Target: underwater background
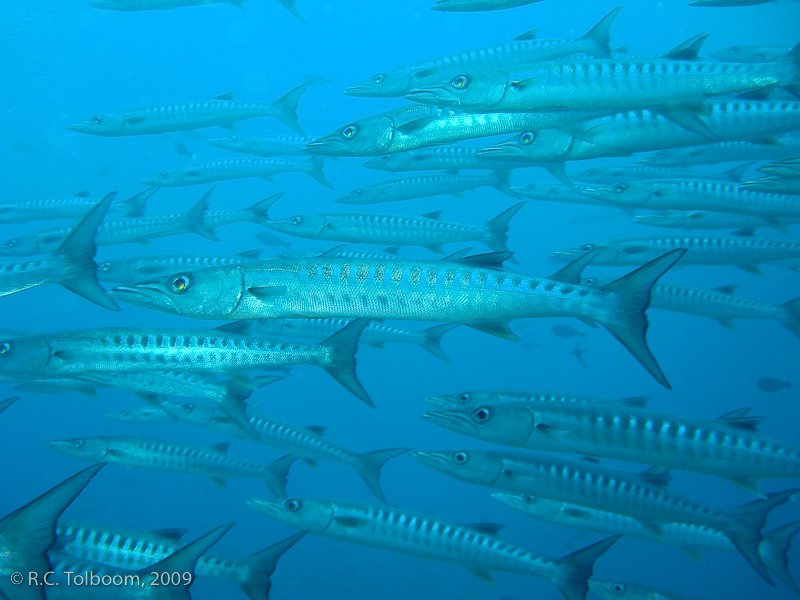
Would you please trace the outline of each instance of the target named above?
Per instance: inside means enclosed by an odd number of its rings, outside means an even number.
[[[3,202],[68,195],[86,189],[96,198],[116,189],[123,198],[143,189],[139,181],[158,172],[203,160],[237,156],[202,141],[231,134],[218,128],[153,136],[99,137],[66,130],[95,113],[208,99],[235,90],[237,100],[271,101],[304,80],[316,82],[300,99],[299,120],[310,138],[326,133],[344,123],[404,104],[404,100],[347,97],[340,92],[380,70],[462,50],[502,43],[535,27],[543,38],[581,35],[618,2],[549,0],[512,10],[475,13],[433,12],[429,0],[372,2],[297,0],[304,24],[272,0],[247,0],[245,11],[224,3],[169,11],[120,12],[100,10],[76,0],[0,3],[0,186]],[[515,388],[550,389],[610,398],[652,395],[649,407],[666,413],[712,419],[743,406],[768,419],[759,429],[774,439],[800,445],[800,341],[776,321],[738,320],[734,331],[703,317],[650,309],[648,342],[674,389],[662,389],[608,332],[565,319],[528,320],[513,325],[523,341],[515,344],[462,326],[444,336],[442,346],[453,362],[442,362],[413,344],[395,344],[382,351],[363,345],[357,353],[359,378],[378,407],[372,411],[319,369],[297,366],[285,380],[253,392],[259,412],[300,425],[326,425],[330,439],[356,452],[398,447],[426,450],[497,447],[436,427],[420,419],[427,396],[476,389]],[[308,535],[282,558],[272,579],[272,598],[512,600],[560,598],[552,583],[517,574],[496,573],[493,588],[459,567]],[[189,540],[225,522],[238,523],[212,550],[215,555],[246,556],[295,532],[245,506],[246,499],[271,496],[258,480],[232,479],[224,490],[202,477],[111,466],[103,470],[64,514],[68,517],[144,530],[187,527]],[[225,437],[186,425],[135,424],[109,420],[103,415],[141,404],[129,391],[102,388],[95,399],[76,393],[41,395],[14,393],[12,384],[0,384],[1,397],[23,396],[0,417],[0,515],[6,514],[87,465],[44,448],[46,440],[102,435],[154,437],[201,445],[223,442]],[[704,51],[741,44],[793,46],[800,40],[800,3],[787,0],[751,7],[696,9],[678,1],[628,0],[612,29],[612,48],[625,45],[636,54],[659,55],[695,33],[710,32]],[[404,456],[387,462],[380,482],[391,504],[454,521],[504,523],[503,539],[548,556],[558,557],[606,537],[536,522],[489,497],[492,490],[452,480]],[[707,551],[701,563],[670,547],[624,538],[596,563],[594,577],[643,583],[706,599],[787,599],[794,596],[781,582],[769,589],[739,554]],[[655,235],[612,208],[530,201],[512,222],[508,241],[521,273],[546,276],[563,265],[547,257],[556,250],[617,237]],[[222,323],[194,321],[125,304],[114,314],[56,286],[44,286],[0,299],[0,329],[31,333],[100,327],[213,327]],[[281,190],[287,193],[270,211],[270,217],[343,210],[330,202],[354,187],[391,178],[392,174],[361,168],[362,159],[326,160],[324,171],[337,190],[328,190],[299,172],[276,176],[275,184],[253,179],[220,182],[211,196],[211,209],[241,208]],[[729,266],[677,266],[661,281],[706,288],[738,283],[740,296],[778,304],[800,296],[798,272],[766,264],[762,278]],[[150,245],[99,246],[95,262],[146,254],[231,254],[261,247],[258,224],[240,223],[218,229],[218,244],[190,234],[153,240]],[[479,226],[515,202],[493,188],[480,188],[461,197],[439,196],[383,206],[372,212],[416,215],[444,208],[445,219]],[[375,501],[352,469],[326,462],[314,469],[299,461],[289,474],[288,496]],[[751,494],[722,479],[677,470],[669,487],[702,503],[727,510],[755,499]],[[188,210],[210,186],[161,189],[148,203],[149,214]],[[196,600],[246,597],[228,582],[203,578],[190,591]],[[253,119],[236,124],[237,135],[292,134],[276,119]],[[237,439],[230,452],[256,462],[271,462],[281,451]],[[584,333],[585,368],[570,353],[576,341],[555,336],[550,328],[563,322]],[[513,170],[512,185],[556,181],[542,169]],[[767,530],[800,518],[797,502],[790,502],[772,513]],[[32,222],[0,225],[0,240],[56,225]],[[281,236],[291,251],[326,250],[335,244]],[[775,394],[761,391],[756,383],[765,376],[796,384]],[[584,161],[571,169],[627,163],[631,158]],[[794,487],[793,480],[768,480],[763,489],[769,493]],[[622,275],[633,268],[589,267],[590,275]],[[426,249],[408,248],[401,254],[429,259],[435,256]],[[790,552],[790,571],[798,574],[800,544]],[[800,242],[797,226],[788,238],[770,230],[761,235]],[[723,171],[734,164],[702,166],[703,170]],[[264,257],[287,250],[277,246],[265,248]],[[483,148],[497,139],[478,140]]]

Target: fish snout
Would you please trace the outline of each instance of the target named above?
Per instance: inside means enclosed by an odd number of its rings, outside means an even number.
[[[410,454],[411,457],[423,463],[424,465],[434,467],[439,467],[449,464],[449,459],[448,454],[444,452],[417,451]]]
[[[525,149],[514,140],[503,142],[490,147],[482,149],[477,152],[477,157],[492,159],[511,160],[523,158],[528,158]]]
[[[451,94],[446,88],[440,87],[431,87],[429,88],[413,89],[404,96],[404,99],[422,104],[441,106],[460,106],[460,101]]]
[[[468,416],[458,412],[450,411],[431,411],[422,415],[422,418],[435,424],[450,429],[461,430],[468,429],[470,424]]]

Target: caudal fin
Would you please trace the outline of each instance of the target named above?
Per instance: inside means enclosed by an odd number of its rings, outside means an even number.
[[[300,21],[304,23],[306,22],[302,15],[300,13],[295,4],[295,0],[278,0],[283,7]]]
[[[582,39],[590,39],[596,43],[595,49],[588,52],[596,58],[610,58],[610,44],[611,40],[610,33],[610,29],[623,6],[620,6],[613,9],[597,22],[587,33],[582,36]]]
[[[372,492],[382,503],[387,504],[387,500],[380,486],[379,480],[382,466],[390,459],[408,452],[411,449],[405,448],[398,448],[369,452],[359,455],[360,461],[360,466],[356,469]]]
[[[315,180],[324,186],[330,189],[335,189],[333,185],[326,179],[323,169],[325,156],[318,155],[311,158],[305,163],[309,165],[309,168],[306,173]]]
[[[287,483],[288,473],[291,466],[298,458],[291,455],[286,455],[268,464],[268,472],[265,476],[265,481],[271,492],[277,497],[286,497],[285,487]]]
[[[797,336],[800,337],[800,297],[791,301],[787,302],[780,307],[784,309],[784,315],[779,321],[788,329]]]
[[[97,228],[101,223],[114,199],[116,193],[112,192],[106,196],[88,212],[54,252],[52,256],[60,258],[68,263],[62,271],[69,277],[58,283],[67,289],[107,309],[116,311],[120,310],[115,301],[106,295],[105,290],[98,284],[96,274],[97,266],[93,259],[96,252],[95,236]]]
[[[122,213],[125,217],[134,218],[143,216],[147,200],[156,192],[162,188],[158,187],[151,187],[126,199],[115,201],[112,205],[111,210]]]
[[[440,345],[441,337],[448,332],[459,326],[459,324],[444,324],[442,325],[434,326],[421,331],[423,335],[423,340],[418,344],[423,348],[441,360],[448,362],[453,361],[445,354]]]
[[[510,221],[527,202],[520,202],[507,209],[489,221],[484,225],[485,235],[483,241],[490,249],[496,252],[508,251],[507,244],[508,239],[507,237]]]
[[[0,414],[4,411],[14,403],[15,401],[19,399],[19,397],[14,397],[1,401],[0,402]]]
[[[594,562],[616,542],[622,535],[616,535],[570,554],[557,561],[562,567],[562,572],[553,580],[567,600],[585,600],[586,594],[589,588],[588,581],[593,573]]]
[[[271,576],[275,570],[277,562],[284,553],[288,550],[308,532],[304,531],[294,535],[250,556],[236,561],[237,567],[236,572],[242,575],[238,582],[241,588],[251,600],[269,600],[269,594],[271,587]]]
[[[760,531],[766,523],[767,517],[771,510],[787,501],[800,490],[794,489],[787,491],[769,494],[767,498],[754,501],[732,511],[732,518],[729,524],[720,528],[744,557],[768,584],[775,586],[760,555],[760,546],[762,542],[762,536]]]
[[[213,186],[190,208],[184,216],[180,226],[188,232],[195,233],[213,241],[220,241],[213,231],[207,227],[204,221],[204,215],[208,208],[209,199],[216,187]]]
[[[796,521],[764,534],[759,549],[759,553],[765,565],[789,587],[795,594],[800,595],[800,590],[788,570],[788,554],[791,548],[792,537],[800,530],[800,521]]]
[[[647,344],[646,336],[648,324],[645,312],[649,305],[651,288],[687,251],[686,249],[676,249],[646,264],[632,272],[604,286],[603,289],[621,295],[621,302],[612,319],[598,319],[634,356],[660,384],[669,389],[671,387]]]
[[[298,107],[298,102],[303,93],[314,83],[312,82],[307,82],[297,86],[270,104],[274,108],[273,116],[281,121],[301,136],[306,137],[305,133],[299,124],[296,111]],[[287,0],[284,4],[288,9],[288,4],[293,4],[292,0]]]
[[[36,572],[41,580],[45,573],[51,570],[46,554],[56,542],[56,522],[63,512],[75,499],[105,463],[101,463],[85,469],[74,475],[27,504],[0,519],[0,537],[3,541],[5,557],[3,566],[6,572],[18,571],[23,573]],[[0,580],[0,598],[42,598],[41,594],[33,594],[34,586],[14,586],[8,576],[3,576]],[[30,595],[20,592],[20,588],[29,588]]]
[[[245,210],[248,214],[248,220],[260,224],[270,220],[268,213],[268,211],[284,194],[284,192],[280,192],[261,200],[249,206]]]
[[[375,407],[368,394],[359,381],[356,374],[356,360],[355,355],[360,334],[367,325],[370,320],[361,318],[356,319],[334,334],[319,344],[331,347],[332,353],[329,364],[323,367],[328,373],[358,398],[371,407]]]
[[[513,190],[510,184],[510,177],[508,171],[496,171],[494,174],[495,181],[492,185],[499,191],[514,198],[519,198],[521,197],[519,193]]]

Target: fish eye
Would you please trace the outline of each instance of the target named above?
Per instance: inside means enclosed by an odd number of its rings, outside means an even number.
[[[351,192],[351,195],[355,196],[359,196],[362,194],[362,190],[360,189],[356,189]]]
[[[77,439],[72,442],[72,444],[73,448],[78,449],[82,448],[85,444],[85,443],[83,439]]]
[[[457,396],[457,401],[463,404],[468,403],[470,399],[470,394],[468,393],[463,393]]]
[[[112,263],[108,262],[104,262],[99,265],[100,270],[106,272],[112,269]]]
[[[596,282],[594,278],[584,278],[582,282],[584,286],[594,286]]]
[[[703,218],[704,214],[699,212],[689,213],[689,219],[691,219],[695,220]]]
[[[592,168],[585,170],[585,173],[589,175],[593,175],[596,171],[596,169]]]
[[[523,497],[522,495],[522,500],[527,504],[532,504],[536,503],[537,499],[536,497],[529,495],[524,495]]]
[[[587,253],[592,251],[593,249],[594,251],[594,245],[592,244],[587,244],[583,246],[582,246],[581,250]]]
[[[384,81],[385,77],[385,75],[381,73],[374,76],[372,80],[376,84],[380,84]]]
[[[176,293],[183,293],[187,291],[190,284],[190,280],[188,276],[182,274],[180,275],[176,275],[170,279],[169,286],[172,291]]]
[[[9,341],[5,341],[1,343],[0,344],[0,357],[6,356],[11,352],[12,348],[13,347],[11,342]]]
[[[617,184],[613,187],[613,191],[618,194],[623,193],[627,190],[629,186],[628,185],[624,183],[619,183],[621,184]]]
[[[294,225],[299,225],[302,221],[302,217],[300,216],[294,216],[293,218],[292,216],[291,223]]]
[[[616,583],[611,586],[612,591],[616,593],[624,593],[626,588],[624,584],[620,583]]]
[[[345,138],[350,139],[354,137],[357,133],[357,127],[353,125],[348,125],[342,130],[342,134]]]
[[[159,173],[159,177],[161,178],[165,178],[168,176],[168,172],[167,171],[163,171]]]
[[[519,139],[521,144],[526,145],[530,145],[534,141],[535,137],[535,132],[525,132],[521,134]]]
[[[459,75],[451,80],[451,86],[456,89],[465,89],[469,86],[470,80],[466,75]]]
[[[184,403],[182,407],[185,412],[189,413],[193,411],[195,407],[194,403],[188,402],[190,403]]]
[[[454,462],[458,464],[465,464],[469,459],[469,455],[465,452],[461,451],[454,454],[453,457]]]
[[[658,211],[656,214],[659,216],[663,217],[667,217],[669,213],[665,210],[661,210],[663,211]]]
[[[239,139],[238,138],[236,135],[233,135],[229,137],[230,141],[235,142]]]
[[[8,240],[4,245],[6,247],[12,248],[17,246],[18,241],[16,240],[18,239],[10,239],[12,240]]]
[[[490,411],[487,407],[482,407],[475,410],[472,414],[472,419],[477,423],[486,423],[490,419],[491,415]]]
[[[99,124],[103,122],[103,116],[101,115],[95,115],[92,120],[94,124]]]
[[[385,155],[381,157],[380,160],[384,162],[388,162],[391,160],[391,156],[389,155]]]
[[[290,499],[283,503],[285,508],[290,512],[295,512],[300,509],[301,505],[299,501],[294,499]]]

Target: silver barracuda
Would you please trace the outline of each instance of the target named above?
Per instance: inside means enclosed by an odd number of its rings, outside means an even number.
[[[218,328],[224,331],[252,335],[273,336],[320,340],[325,339],[348,324],[352,319],[340,318],[330,318],[282,319],[267,319],[236,321]],[[371,320],[359,337],[359,344],[366,344],[383,350],[386,344],[395,343],[411,343],[416,344],[446,362],[452,362],[442,349],[440,344],[442,336],[457,327],[457,324],[443,324],[420,330],[413,330],[399,327]]]
[[[90,198],[86,193],[82,193],[67,197],[41,199],[10,203],[0,204],[0,223],[21,223],[39,220],[46,220],[80,218],[102,200],[98,198]],[[113,213],[121,213],[126,217],[136,217],[142,215],[147,201],[158,189],[150,188],[123,200],[115,199],[109,207],[108,212]]]
[[[421,84],[405,95],[406,99],[421,103],[480,111],[537,111],[596,109],[633,110],[655,107],[663,116],[681,126],[717,141],[714,134],[697,116],[696,112],[685,107],[705,100],[711,96],[727,95],[774,87],[783,87],[793,91],[800,91],[800,45],[794,48],[780,61],[768,63],[724,63],[696,60],[697,43],[688,54],[683,44],[660,59],[570,59],[529,64],[518,68],[489,71],[470,68],[463,69],[455,76],[434,85]],[[680,60],[671,59],[673,52],[679,52]]]
[[[624,600],[698,600],[698,598],[650,586],[627,582],[593,579],[589,581],[590,591],[603,599]]]
[[[617,400],[545,390],[523,390],[500,389],[496,390],[479,390],[465,391],[451,394],[428,397],[425,401],[443,409],[459,409],[506,403],[534,402],[569,402],[621,403],[627,406],[645,406],[650,397],[645,396],[626,398]]]
[[[46,446],[52,450],[76,459],[95,462],[102,461],[138,469],[146,469],[207,476],[223,488],[227,479],[233,477],[255,478],[263,481],[276,497],[285,497],[285,486],[289,469],[296,457],[287,455],[269,464],[256,464],[231,455],[227,451],[230,441],[212,446],[195,446],[176,444],[157,439],[107,436],[47,441]]]
[[[584,600],[588,587],[587,580],[592,574],[594,562],[619,538],[610,538],[558,559],[541,556],[504,541],[494,535],[502,526],[491,524],[466,525],[442,520],[426,515],[383,505],[294,498],[278,502],[270,500],[255,499],[248,502],[250,507],[288,525],[327,537],[409,555],[463,566],[485,581],[491,581],[491,571],[508,571],[532,575],[551,580],[568,600]]]
[[[365,317],[375,319],[405,319],[460,323],[509,339],[517,339],[508,327],[510,320],[551,316],[574,316],[597,321],[614,334],[662,385],[670,386],[646,344],[647,321],[644,314],[652,285],[681,258],[685,250],[676,250],[602,288],[584,288],[579,285],[579,272],[591,257],[586,258],[549,278],[531,277],[499,269],[509,254],[495,253],[444,261],[366,260],[321,257],[317,258],[266,262],[255,269],[237,266],[183,273],[130,286],[116,287],[112,294],[114,298],[157,310],[204,319],[245,319],[295,317]]]
[[[363,244],[376,244],[390,246],[421,246],[441,254],[443,244],[477,241],[484,242],[492,251],[507,251],[507,238],[510,221],[526,203],[521,202],[505,210],[482,226],[475,226],[441,220],[441,210],[430,212],[420,216],[393,215],[382,213],[326,213],[298,215],[264,221],[263,225],[270,229],[302,238]]]
[[[213,188],[186,212],[131,218],[125,218],[101,222],[97,227],[94,239],[95,244],[99,246],[126,243],[144,243],[151,238],[178,235],[192,232],[211,240],[218,241],[217,237],[206,227],[203,218]],[[53,252],[74,231],[74,226],[56,229],[46,230],[9,239],[0,244],[0,256],[25,256]]]
[[[501,171],[486,175],[465,175],[448,173],[433,175],[428,175],[384,181],[357,188],[333,201],[344,204],[372,204],[398,201],[449,194],[456,195],[468,190],[474,190],[480,187],[493,187],[503,193],[514,197],[518,197],[510,188],[507,171]]]
[[[592,195],[587,194],[586,191],[595,188],[589,185],[575,184],[571,186],[563,183],[533,183],[522,187],[513,187],[512,190],[521,197],[530,199],[557,202],[571,204],[583,204],[608,207],[609,203]]]
[[[706,526],[723,532],[764,579],[773,584],[758,552],[762,537],[760,532],[771,509],[783,502],[799,490],[790,490],[761,503],[748,505],[732,511],[710,508],[673,492],[666,487],[669,478],[657,467],[639,474],[622,471],[586,461],[565,459],[544,454],[468,450],[415,452],[410,455],[425,465],[462,481],[508,491],[534,495],[590,507],[595,509],[621,513],[639,521],[644,526],[657,532],[664,523],[682,522]]]
[[[313,140],[304,148],[307,153],[331,156],[374,156],[417,149],[429,146],[477,138],[537,129],[567,127],[571,124],[607,114],[609,110],[545,112],[507,112],[473,113],[432,106],[406,106],[351,122],[325,136]]]
[[[714,475],[726,478],[758,495],[759,481],[765,478],[800,478],[800,447],[776,441],[760,433],[756,426],[764,419],[746,416],[746,410],[732,412],[714,420],[678,416],[657,412],[644,407],[630,406],[618,403],[532,401],[491,405],[428,413],[423,417],[434,423],[482,440],[529,449],[574,453],[641,463]]]
[[[741,63],[746,62],[766,62],[778,60],[785,56],[792,49],[788,47],[765,46],[743,45],[735,45],[723,49],[707,52],[708,56],[716,60]]]
[[[96,250],[94,237],[98,227],[114,198],[113,192],[91,209],[67,237],[60,243],[55,251],[47,257],[33,260],[0,263],[0,297],[9,295],[41,285],[55,283],[109,310],[120,310],[116,304],[99,285],[96,278],[97,266],[93,260]]]
[[[481,48],[441,57],[381,72],[346,90],[345,94],[364,97],[401,97],[420,85],[447,80],[456,75],[464,68],[473,68],[480,71],[560,58],[578,53],[583,53],[598,57],[609,57],[610,29],[622,7],[617,7],[604,16],[597,24],[581,37],[558,39],[537,39],[534,31],[523,33],[512,41],[502,45]]]
[[[195,164],[162,172],[155,176],[142,181],[146,185],[171,187],[193,185],[227,180],[247,178],[260,178],[272,183],[274,175],[295,172],[305,173],[316,181],[329,188],[334,189],[325,177],[322,167],[323,161],[322,157],[312,157],[306,162],[293,162],[270,158],[249,158],[227,159]]]
[[[157,10],[167,10],[189,6],[196,6],[227,3],[241,9],[245,8],[245,0],[91,0],[89,5],[93,7],[111,10],[126,11]]]
[[[84,373],[89,371],[114,372],[137,372],[159,370],[183,370],[216,373],[231,373],[268,367],[307,364],[321,367],[361,400],[372,407],[372,402],[355,375],[355,355],[358,337],[366,324],[366,320],[356,320],[320,344],[308,344],[207,330],[111,328],[65,332],[3,340],[0,344],[0,372],[31,377],[49,377]]]
[[[206,140],[210,144],[230,151],[261,156],[309,156],[303,149],[312,139],[302,136],[246,136],[234,135],[226,138],[218,138]]]
[[[800,179],[785,179],[774,176],[770,176],[743,183],[742,187],[748,190],[777,194],[800,195]]]
[[[418,149],[390,154],[386,154],[367,160],[362,166],[377,170],[395,172],[430,170],[458,171],[463,169],[470,170],[484,170],[499,171],[525,167],[526,165],[484,158],[477,156],[481,147],[457,146],[445,146]]]
[[[60,519],[56,527],[57,538],[55,550],[73,557],[96,562],[109,566],[130,570],[141,570],[163,560],[178,551],[183,545],[181,539],[186,531],[182,529],[160,530],[148,533],[72,520]],[[194,569],[194,574],[199,577],[212,577],[226,580],[236,584],[253,600],[268,600],[271,585],[270,578],[280,557],[306,534],[301,532],[247,557],[238,559],[206,554],[199,558]]]
[[[99,280],[118,283],[129,283],[169,274],[181,269],[190,270],[237,264],[250,264],[256,262],[264,250],[257,249],[226,256],[177,255],[173,254],[141,257],[115,259],[110,261],[104,261],[98,265],[97,274]]]
[[[746,235],[729,235],[731,236],[675,237],[660,237],[632,238],[592,243],[551,254],[553,258],[569,262],[596,250],[592,264],[598,266],[626,266],[639,265],[676,248],[681,248],[689,250],[681,261],[682,265],[732,265],[753,274],[760,274],[759,264],[772,261],[800,257],[800,242],[785,242],[768,238],[757,238]]]
[[[740,141],[721,142],[659,151],[637,158],[637,162],[668,167],[687,167],[724,162],[764,160],[778,159],[800,152],[800,140],[791,138],[772,138],[768,137],[763,139],[763,143]]]
[[[408,452],[409,448],[398,448],[361,453],[353,452],[331,441],[324,434],[327,427],[317,426],[299,427],[283,421],[251,412],[248,416],[250,429],[256,432],[256,437],[248,437],[239,425],[232,421],[228,415],[213,405],[189,402],[181,403],[161,400],[160,405],[163,415],[148,413],[139,416],[129,413],[121,416],[128,422],[138,418],[140,422],[180,422],[200,427],[223,434],[251,440],[283,450],[313,466],[320,460],[337,463],[353,468],[362,478],[374,495],[383,503],[388,503],[380,485],[381,468],[388,460]]]
[[[212,100],[204,102],[158,106],[115,113],[99,114],[81,123],[68,127],[72,130],[100,136],[122,136],[148,134],[155,134],[217,126],[231,128],[240,120],[266,116],[277,118],[301,135],[305,135],[299,125],[296,114],[297,104],[300,97],[313,83],[307,82],[294,88],[278,99],[271,103],[239,102],[233,100],[233,94],[224,94]]]
[[[89,467],[72,476],[33,500],[0,519],[0,594],[9,599],[39,599],[44,597],[40,590],[31,586],[24,594],[17,591],[21,586],[14,584],[11,576],[17,572],[31,573],[38,576],[40,582],[52,569],[46,554],[56,541],[56,522],[64,511],[69,506],[104,465],[100,464]]]
[[[51,569],[52,581],[48,598],[54,600],[85,600],[115,598],[149,598],[159,600],[190,600],[189,589],[194,582],[196,565],[200,559],[234,524],[230,523],[213,530],[174,552],[162,560],[142,569],[134,571],[120,569],[89,560],[75,557],[56,549],[51,550],[47,556]],[[169,581],[170,585],[161,585],[161,581]],[[113,596],[109,596],[109,588],[113,588]],[[79,584],[78,576],[84,578]]]
[[[587,183],[612,184],[622,181],[648,180],[652,179],[709,180],[739,183],[744,174],[754,163],[749,163],[740,165],[722,173],[704,172],[683,168],[672,168],[652,166],[632,165],[626,165],[614,167],[597,167],[570,174],[570,178]]]
[[[633,221],[640,224],[652,226],[672,228],[680,228],[688,230],[707,229],[727,229],[731,230],[754,229],[768,227],[784,233],[788,234],[790,225],[800,223],[800,217],[779,217],[768,219],[754,215],[750,215],[702,210],[675,210],[665,209],[658,212],[634,216]]]
[[[630,155],[637,152],[675,148],[713,142],[713,140],[679,125],[654,109],[642,109],[601,116],[580,124],[543,131],[526,130],[478,153],[478,157],[521,162],[529,165],[534,162],[558,162]],[[705,103],[699,108],[702,114],[698,119],[718,140],[758,139],[800,128],[800,102],[731,100]]]
[[[635,519],[619,513],[606,512],[580,505],[557,501],[526,494],[493,493],[492,497],[529,516],[548,523],[606,534],[622,534],[628,537],[674,546],[695,559],[700,559],[701,550],[716,550],[736,552],[736,548],[726,536],[718,530],[700,525],[684,523],[664,523],[657,532],[648,529]],[[792,538],[800,528],[800,522],[795,522],[765,533],[759,547],[759,556],[769,569],[797,593],[798,589],[787,568],[788,562],[787,554]],[[757,504],[765,501],[756,499]]]
[[[514,8],[531,4],[542,0],[436,0],[436,3],[430,9],[436,11],[459,12],[493,11]]]
[[[711,318],[730,329],[734,329],[733,320],[740,318],[771,319],[779,322],[800,338],[800,298],[778,305],[743,298],[734,294],[738,285],[729,285],[711,289],[704,289],[661,283],[655,285],[651,292],[650,308],[681,312]],[[601,285],[612,278],[582,278],[583,285]]]
[[[768,175],[773,175],[785,179],[800,179],[800,155],[794,155],[760,166],[757,170]]]

